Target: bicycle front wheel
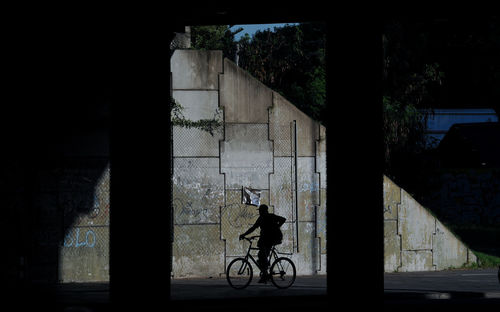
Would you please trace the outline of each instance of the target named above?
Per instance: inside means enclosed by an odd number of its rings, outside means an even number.
[[[271,282],[278,288],[283,289],[290,287],[294,283],[296,276],[296,269],[294,263],[288,258],[282,257],[275,260],[272,265],[270,271]]]
[[[227,268],[226,275],[227,280],[230,286],[236,289],[242,289],[248,286],[252,280],[253,274],[253,269],[250,263],[244,258],[237,258],[230,262]]]

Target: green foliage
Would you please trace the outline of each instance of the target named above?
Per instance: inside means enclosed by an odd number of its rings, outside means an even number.
[[[383,126],[384,136],[385,158],[388,164],[392,156],[396,152],[410,152],[421,151],[425,146],[424,132],[425,128],[424,118],[412,104],[406,104],[389,96],[385,95],[383,98]]]
[[[269,87],[282,95],[312,118],[321,122],[325,121],[327,117],[324,113],[326,106],[326,80],[325,57],[326,35],[325,25],[321,23],[306,23],[293,26],[288,25],[284,27],[274,29],[274,30],[257,31],[253,37],[245,36],[240,39],[239,66],[246,70],[252,75]]]
[[[236,34],[242,30],[241,28],[235,31],[231,31],[229,25],[217,25],[213,26],[191,26],[191,34],[192,48],[199,50],[222,50],[225,57],[234,61],[236,53],[236,43],[234,37]]]
[[[396,168],[401,164],[405,165],[404,161],[398,162],[393,160],[397,157],[401,160],[407,160],[422,152],[428,146],[424,135],[427,119],[432,109],[427,110],[424,114],[418,112],[417,108],[432,108],[434,104],[433,90],[442,85],[444,76],[439,64],[435,62],[426,63],[422,56],[428,42],[426,33],[413,33],[402,24],[396,21],[390,21],[386,23],[382,39],[383,43],[383,77],[382,81],[383,91],[383,124],[386,173],[393,177],[401,173],[401,168]]]
[[[221,131],[223,124],[220,120],[221,120],[220,111],[217,111],[212,119],[202,119],[195,121],[190,120],[185,118],[185,117],[182,113],[183,107],[171,97],[171,121],[173,126],[178,126],[186,128],[196,128],[205,131],[209,133],[213,136],[215,132]]]
[[[237,43],[233,36],[242,30],[241,28],[233,32],[228,25],[210,26],[191,26],[192,48],[202,50],[222,50],[225,58],[235,61],[237,51],[239,46],[238,59],[238,65],[260,81],[283,96],[311,117],[321,122],[328,117],[324,114],[326,103],[326,74],[325,63],[326,27],[324,23],[307,23],[296,26],[287,26],[271,30],[259,31],[252,37],[246,34]]]
[[[500,258],[495,256],[490,255],[485,253],[474,251],[474,253],[477,257],[478,259],[478,263],[479,267],[484,268],[495,268],[500,266]]]

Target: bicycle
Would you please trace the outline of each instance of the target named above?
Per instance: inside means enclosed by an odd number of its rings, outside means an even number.
[[[237,258],[231,261],[226,270],[226,277],[230,286],[236,289],[244,289],[251,283],[253,276],[253,268],[249,260],[252,260],[257,267],[262,271],[261,266],[250,253],[251,250],[259,250],[259,248],[252,247],[253,240],[260,236],[253,236],[249,238],[245,237],[243,238],[251,243],[250,244],[246,256]],[[290,255],[292,254],[280,253],[276,249],[273,245],[268,260],[269,265],[274,257],[268,273],[271,281],[273,285],[280,289],[285,289],[289,287],[294,283],[296,276],[296,269],[294,263],[289,258],[283,257],[278,257],[278,254],[282,254]]]

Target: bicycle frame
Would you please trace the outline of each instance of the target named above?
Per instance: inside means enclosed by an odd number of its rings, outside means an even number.
[[[254,239],[260,236],[254,236],[250,238],[244,238],[250,242],[250,244],[246,254],[244,258],[246,260],[249,262],[248,259],[251,259],[253,263],[257,266],[261,272],[263,271],[260,265],[259,264],[251,254],[251,250],[260,250],[260,248],[252,247],[253,243],[253,239]],[[267,260],[269,269],[273,259],[274,257],[274,260],[278,259],[278,254],[279,252],[275,249],[275,246],[272,246],[271,251]],[[245,268],[241,267],[240,271]],[[281,254],[287,254],[285,253],[279,253]]]
[[[291,255],[293,254],[279,252],[274,244],[271,248],[269,255],[266,260],[269,266],[269,270],[264,271],[259,263],[258,259],[251,254],[252,250],[260,250],[261,248],[253,247],[253,240],[261,236],[256,236],[248,238],[241,237],[250,243],[246,254],[231,261],[226,270],[226,278],[231,286],[236,289],[242,289],[248,286],[252,279],[254,266],[250,263],[252,262],[259,268],[262,274],[269,274],[268,279],[278,288],[284,289],[290,287],[295,280],[296,274],[296,269],[293,262],[290,258],[278,256],[281,255]]]

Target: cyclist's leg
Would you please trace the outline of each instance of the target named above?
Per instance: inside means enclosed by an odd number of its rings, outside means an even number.
[[[265,281],[267,279],[268,271],[269,266],[268,259],[272,246],[272,245],[264,243],[261,243],[259,247],[259,251],[258,255],[259,265],[262,273],[262,277]]]

